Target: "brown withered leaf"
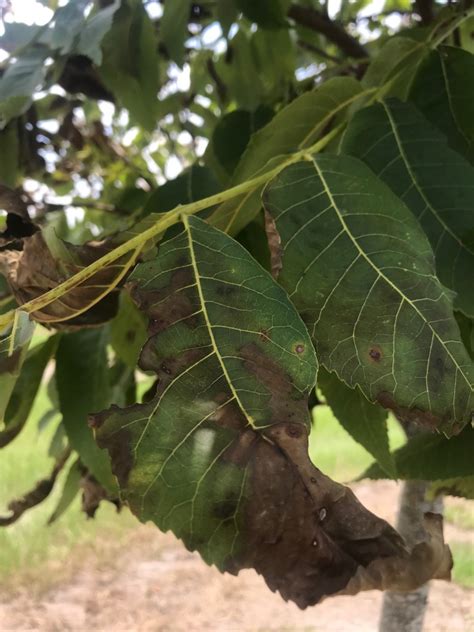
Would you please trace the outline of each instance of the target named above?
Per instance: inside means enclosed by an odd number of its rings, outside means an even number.
[[[172,530],[190,550],[198,550],[206,562],[235,575],[243,568],[253,568],[262,575],[270,588],[302,608],[345,590],[380,589],[419,585],[449,565],[449,554],[441,539],[427,532],[423,559],[418,548],[409,553],[397,531],[363,507],[348,488],[332,481],[311,463],[308,454],[309,409],[307,400],[316,378],[317,363],[307,330],[282,288],[263,270],[240,244],[197,218],[184,218],[185,231],[162,245],[156,259],[139,265],[130,278],[133,298],[150,319],[149,338],[141,354],[140,367],[157,375],[156,389],[147,401],[124,409],[116,407],[90,417],[100,446],[108,449],[124,500],[141,521],[152,520],[162,531]],[[413,570],[418,560],[429,561],[417,574]]]
[[[39,504],[47,498],[53,489],[58,475],[65,465],[71,453],[69,449],[66,449],[54,466],[49,477],[39,480],[34,488],[26,493],[23,497],[12,500],[8,505],[9,515],[5,516],[0,516],[0,526],[8,526],[16,522],[27,510],[32,508]]]
[[[56,239],[57,250],[54,255],[41,232],[37,232],[31,236],[23,239],[22,250],[6,250],[0,253],[0,272],[5,275],[13,294],[20,305],[38,297],[47,292],[108,252],[112,246],[104,242],[93,243],[77,246]],[[129,254],[110,265],[103,268],[88,279],[48,305],[32,313],[32,318],[38,322],[58,328],[63,327],[71,328],[75,327],[96,326],[109,320],[116,314],[118,307],[118,293],[114,290],[99,298],[116,282],[117,278],[131,260],[133,255]]]

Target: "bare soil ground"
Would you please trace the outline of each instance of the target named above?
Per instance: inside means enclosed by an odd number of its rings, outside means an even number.
[[[197,555],[189,553],[172,536],[161,534],[152,526],[139,526],[128,533],[126,542],[110,542],[105,535],[95,544],[93,551],[81,549],[74,552],[66,566],[48,565],[9,586],[3,586],[0,598],[0,631],[37,630],[43,632],[87,631],[94,632],[225,632],[229,631],[248,632],[371,632],[376,630],[383,596],[377,592],[367,592],[354,597],[340,597],[326,600],[316,607],[301,611],[268,590],[261,578],[252,571],[241,572],[238,578],[220,575],[215,569],[205,566]],[[474,592],[446,582],[433,582],[425,625],[425,632],[474,632]],[[359,499],[383,517],[393,522],[397,498],[396,483],[383,481],[375,484],[362,483],[355,486]],[[447,538],[472,542],[472,532],[447,527]]]

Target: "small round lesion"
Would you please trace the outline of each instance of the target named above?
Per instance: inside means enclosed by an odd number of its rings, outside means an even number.
[[[368,353],[370,360],[376,363],[380,362],[383,356],[382,350],[379,346],[375,345],[372,345],[369,349]]]

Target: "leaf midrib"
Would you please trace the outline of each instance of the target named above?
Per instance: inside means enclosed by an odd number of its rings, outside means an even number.
[[[299,150],[303,149],[305,145],[314,134],[317,129],[326,125],[338,112],[357,100],[357,99],[374,92],[374,88],[368,88],[359,92],[340,104],[329,112],[315,125],[311,129],[297,146]],[[240,211],[250,196],[254,193],[255,189],[253,189],[243,196],[241,202],[237,205],[228,222],[224,231],[224,232],[228,233]],[[268,162],[248,177],[253,177],[261,172],[265,168]],[[245,158],[245,151],[241,159]]]
[[[382,279],[411,307],[428,327],[431,331],[433,336],[436,337],[456,368],[464,378],[467,384],[471,387],[469,379],[439,335],[434,329],[431,324],[407,296],[374,264],[370,258],[362,249],[353,235],[339,210],[323,173],[314,158],[312,160],[315,170],[319,177],[327,195],[342,226],[346,233],[358,252]]]
[[[188,238],[188,244],[191,262],[196,282],[196,286],[200,302],[202,306],[202,312],[208,332],[212,347],[220,365],[225,378],[228,384],[232,394],[240,408],[249,425],[255,430],[256,424],[252,416],[248,414],[230,378],[227,368],[221,355],[215,338],[211,322],[209,316],[202,286],[200,274],[197,263],[188,215],[183,215],[182,220],[185,227]]]

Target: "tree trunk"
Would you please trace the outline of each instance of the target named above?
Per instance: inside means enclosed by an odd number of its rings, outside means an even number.
[[[426,607],[428,602],[429,584],[425,584],[415,591],[408,593],[386,592],[384,598],[380,623],[379,632],[421,632],[423,628],[423,623]],[[442,513],[442,497],[429,502],[425,499],[428,483],[421,481],[406,481],[403,485],[401,494],[397,528],[406,541],[409,548],[422,541],[424,536],[423,521],[423,515],[427,512]]]

